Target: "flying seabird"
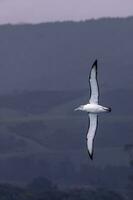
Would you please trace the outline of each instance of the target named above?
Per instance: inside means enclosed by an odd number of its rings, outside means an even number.
[[[98,123],[98,114],[100,113],[107,112],[111,112],[111,108],[104,107],[98,104],[99,100],[99,88],[97,78],[97,61],[96,59],[92,66],[89,77],[90,87],[91,93],[89,103],[85,104],[87,105],[82,105],[75,109],[76,110],[84,111],[87,112],[90,120],[90,122],[87,134],[87,147],[90,158],[93,159],[94,144],[94,140]]]

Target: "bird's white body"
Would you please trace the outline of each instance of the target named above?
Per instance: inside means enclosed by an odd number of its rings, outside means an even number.
[[[75,109],[75,110],[79,110],[87,112],[89,116],[90,122],[89,128],[87,134],[87,144],[88,152],[90,156],[91,159],[93,159],[93,149],[94,140],[98,123],[98,114],[100,113],[107,112],[111,112],[111,108],[104,107],[98,104],[99,98],[99,90],[97,78],[97,59],[92,66],[92,67],[89,78],[91,93],[90,99],[88,104],[82,105]]]
[[[91,104],[82,105],[75,109],[75,110],[79,110],[84,111],[90,113],[95,113],[96,114],[104,112],[109,112],[109,108],[101,106],[101,105],[91,103]]]

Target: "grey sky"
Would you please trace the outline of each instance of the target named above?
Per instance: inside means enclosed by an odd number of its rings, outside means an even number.
[[[0,24],[7,23],[17,23],[30,22],[35,23],[48,21],[67,20],[82,20],[86,19],[103,17],[108,16],[116,17],[117,16],[121,17],[133,15],[133,0],[0,0]]]

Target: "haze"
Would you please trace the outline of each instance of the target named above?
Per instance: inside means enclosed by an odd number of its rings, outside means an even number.
[[[106,17],[122,17],[129,16],[133,14],[133,1],[131,0],[98,0],[53,0],[30,0],[26,1],[20,0],[0,0],[0,24],[9,23],[36,23],[50,21],[56,21],[61,20],[59,21],[68,20],[73,20],[77,21],[82,20],[93,18]]]

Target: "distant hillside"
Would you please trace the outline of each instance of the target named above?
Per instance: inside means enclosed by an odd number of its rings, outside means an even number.
[[[133,17],[123,19],[109,19],[91,20],[83,22],[65,22],[49,23],[34,25],[4,25],[0,26],[0,92],[10,92],[14,90],[21,90],[25,89],[32,90],[58,90],[81,89],[88,87],[87,78],[92,62],[97,58],[99,61],[99,76],[101,88],[104,90],[108,89],[133,88],[133,58],[132,60],[133,52]]]
[[[6,25],[0,26],[0,173],[1,181],[14,182],[26,182],[38,176],[46,176],[50,179],[55,181],[61,185],[79,185],[104,186],[111,188],[123,189],[127,185],[130,172],[129,160],[128,153],[124,151],[125,145],[132,144],[133,120],[133,109],[132,105],[133,93],[133,62],[132,58],[133,50],[133,17],[123,19],[109,19],[91,20],[83,22],[62,22],[33,25]],[[97,58],[99,62],[98,75],[100,87],[100,103],[106,106],[110,106],[113,111],[109,114],[99,116],[99,122],[98,133],[95,142],[95,152],[94,163],[89,159],[86,147],[86,133],[88,125],[88,117],[86,113],[74,112],[74,108],[81,104],[86,103],[89,98],[89,91],[88,76],[92,63]]]
[[[0,173],[1,181],[18,182],[28,181],[37,176],[46,176],[52,180],[54,180],[61,185],[95,185],[106,186],[110,188],[123,188],[128,181],[130,170],[128,162],[128,154],[124,150],[125,145],[132,143],[132,134],[133,108],[130,106],[133,98],[132,90],[119,90],[102,93],[100,100],[103,104],[112,107],[112,113],[99,116],[99,125],[97,135],[95,142],[95,151],[94,162],[91,162],[88,155],[86,147],[86,133],[88,125],[88,118],[87,114],[79,112],[74,112],[74,108],[83,103],[87,102],[89,97],[88,90],[84,90],[82,91],[39,91],[25,92],[9,95],[1,95],[0,98]],[[128,105],[123,107],[124,104]]]

